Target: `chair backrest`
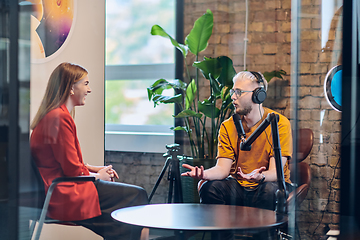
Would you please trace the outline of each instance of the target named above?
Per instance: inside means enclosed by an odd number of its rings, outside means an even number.
[[[307,158],[311,151],[313,146],[314,140],[314,135],[312,130],[307,128],[302,128],[304,129],[299,129],[298,134],[298,138],[297,165],[298,179],[297,183],[298,185],[296,189],[290,194],[287,200],[288,204],[296,193],[297,205],[298,205],[304,200],[306,196],[310,186],[311,176],[311,171],[310,166],[306,163],[301,161]],[[290,175],[294,177],[294,174]]]
[[[46,196],[45,191],[44,183],[39,171],[38,167],[37,167],[33,158],[34,157],[31,157],[31,161],[32,173],[36,183],[35,189],[36,203],[36,207],[40,209],[42,209],[45,199]]]
[[[314,141],[314,135],[312,130],[308,128],[303,128],[298,130],[298,143],[297,158],[298,162],[300,162],[304,160],[308,156],[312,149]]]

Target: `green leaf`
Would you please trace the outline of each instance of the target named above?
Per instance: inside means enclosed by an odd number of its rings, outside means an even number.
[[[233,62],[229,57],[225,56],[221,56],[217,58],[222,68],[220,69],[222,70],[218,79],[216,80],[223,86],[227,86],[228,88],[232,88],[233,84],[233,78],[236,74],[236,72],[233,66]]]
[[[229,91],[230,93],[230,88],[226,87],[224,87],[223,89],[222,87],[221,94],[221,98],[223,101],[227,99],[227,98],[231,98],[230,94]]]
[[[211,72],[209,75],[210,85],[212,89],[212,94],[217,98],[221,96],[221,89],[218,82],[213,78]]]
[[[272,78],[276,77],[282,79],[283,79],[283,75],[286,75],[286,72],[283,70],[281,70],[277,71],[275,70],[271,72],[265,72],[263,73],[264,77],[267,81],[268,82],[270,82]]]
[[[187,133],[190,132],[191,132],[191,128],[190,131],[189,130],[186,126],[178,126],[176,127],[171,127],[170,129],[175,131],[179,131],[179,130],[187,132]]]
[[[197,113],[191,110],[187,109],[188,110],[184,110],[175,116],[172,117],[179,118],[192,117],[201,118],[202,116],[202,114],[201,113]]]
[[[178,79],[177,79],[173,82],[175,83],[170,83],[173,88],[175,89],[179,89],[185,91],[187,86],[188,85],[184,82]]]
[[[164,90],[172,88],[175,89],[179,89],[185,91],[186,89],[187,84],[183,82],[180,80],[175,80],[174,83],[168,82],[168,81],[164,79],[160,79],[155,82],[149,87],[147,88],[148,96],[148,100],[150,101],[153,96],[157,95],[161,95]]]
[[[186,90],[185,105],[185,109],[189,109],[194,100],[196,96],[197,87],[196,84],[195,80],[193,79],[188,86]]]
[[[155,105],[159,103],[169,104],[170,103],[181,103],[182,101],[182,95],[180,94],[173,96],[156,95],[152,98],[152,99]]]
[[[213,58],[207,58],[205,57],[203,61],[198,62],[194,62],[193,66],[194,66],[200,69],[203,74],[205,78],[210,79],[209,76],[211,74],[213,78],[217,80],[217,82],[221,85],[220,89],[224,86],[228,86],[226,87],[232,88],[233,84],[233,78],[236,74],[236,72],[233,66],[233,62],[232,61],[229,57],[225,56],[219,56],[221,57]]]
[[[147,89],[148,94],[148,98],[150,101],[152,97],[157,94],[162,94],[163,90],[169,89],[172,88],[172,84],[167,81],[168,80],[162,79],[160,79],[155,82],[149,87]]]
[[[179,43],[167,33],[166,32],[163,28],[158,25],[153,25],[151,30],[151,34],[154,35],[163,36],[161,37],[169,38],[173,46],[174,46],[182,52],[182,54],[184,57],[185,58],[188,52],[188,47],[185,45]]]
[[[235,108],[233,106],[231,97],[228,90],[229,90],[228,88],[226,92],[225,90],[222,94],[222,101],[223,99],[221,109],[223,111],[230,106],[231,109]]]
[[[204,100],[204,101],[198,104],[199,111],[203,113],[206,116],[212,119],[218,117],[220,113],[220,111],[219,109],[215,107],[214,103],[208,100]]]
[[[194,67],[196,67],[201,70],[202,73],[206,79],[209,79],[209,74],[210,74],[216,79],[219,77],[222,70],[222,67],[218,58],[209,58],[205,57],[203,61],[195,62],[193,64]]]
[[[194,55],[198,55],[201,51],[205,50],[208,44],[208,41],[212,34],[213,24],[213,13],[208,9],[206,13],[196,20],[192,29],[188,35],[185,40],[185,45],[187,45],[189,49]]]

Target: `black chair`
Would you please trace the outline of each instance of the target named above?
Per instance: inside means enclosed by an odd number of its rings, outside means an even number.
[[[32,222],[30,226],[30,233],[33,237],[35,228],[36,222],[38,222],[38,226],[36,231],[33,240],[38,240],[40,237],[42,229],[44,223],[54,223],[58,224],[67,225],[78,226],[74,223],[70,222],[66,222],[54,219],[46,218],[48,208],[52,194],[57,185],[57,184],[65,182],[83,182],[90,181],[95,182],[95,176],[87,176],[65,177],[60,177],[53,180],[45,197],[45,193],[44,188],[44,184],[41,176],[36,165],[32,159],[32,171],[34,172],[36,180],[39,186],[39,190],[37,202],[37,206],[42,206],[41,214],[36,217]]]

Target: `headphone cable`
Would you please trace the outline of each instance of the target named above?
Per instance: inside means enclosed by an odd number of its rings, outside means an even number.
[[[266,136],[267,141],[271,147],[271,153],[273,151],[273,147],[266,132],[266,130],[264,131]],[[263,114],[261,112],[261,107],[259,103],[259,108],[260,118],[262,119],[263,118]]]

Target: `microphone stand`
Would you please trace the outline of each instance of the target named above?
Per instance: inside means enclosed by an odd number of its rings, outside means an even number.
[[[276,208],[275,210],[277,213],[286,214],[286,200],[289,194],[286,192],[284,176],[282,163],[282,159],[278,128],[278,122],[279,116],[274,113],[269,113],[265,120],[264,120],[248,139],[240,143],[240,149],[244,151],[251,151],[251,145],[267,127],[271,124],[271,128],[273,143],[273,148],[276,166],[277,180],[279,188],[276,193]]]

